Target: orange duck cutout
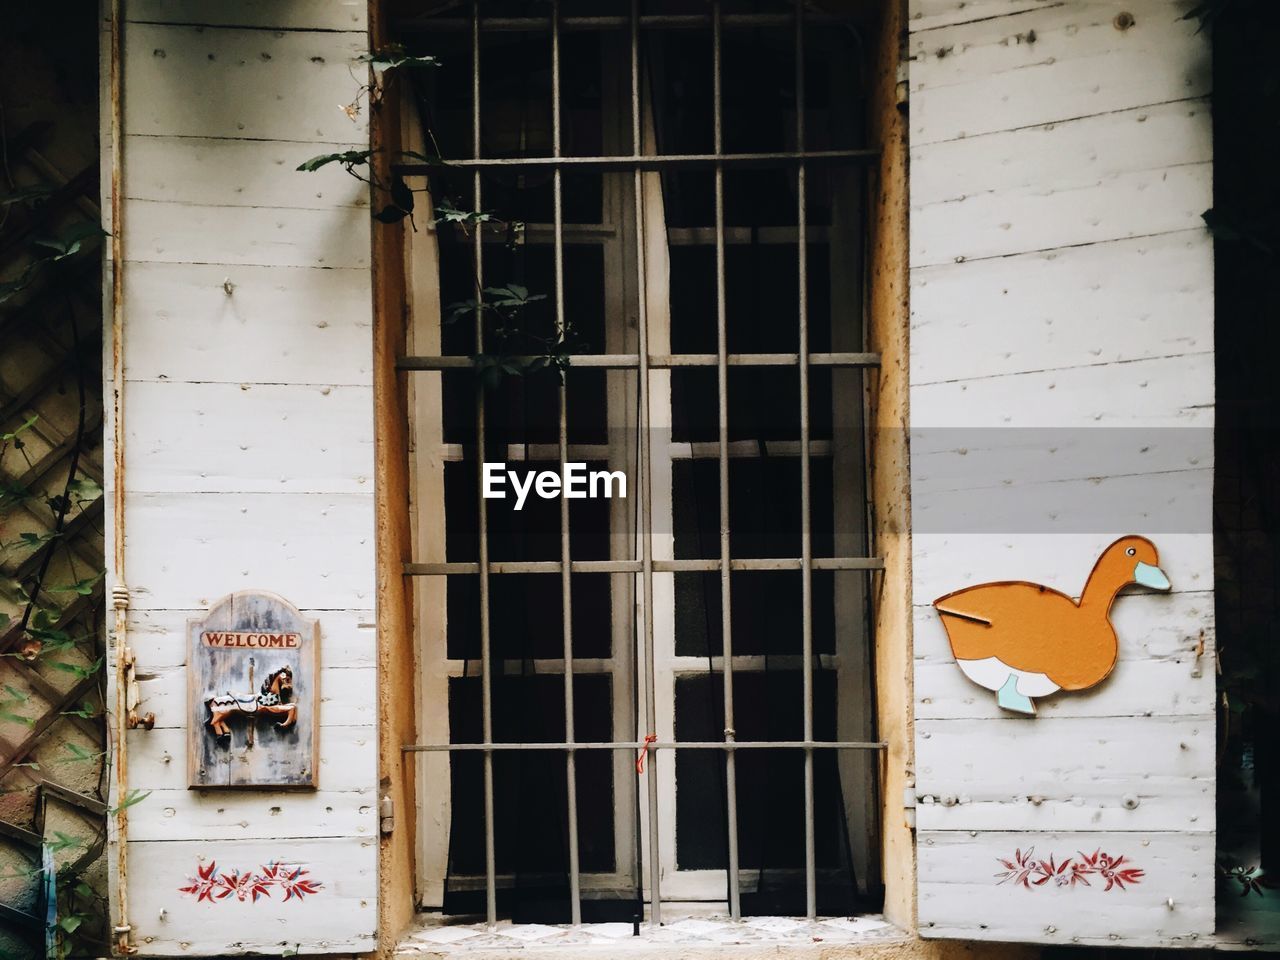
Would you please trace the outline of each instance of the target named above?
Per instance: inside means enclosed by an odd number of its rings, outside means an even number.
[[[1111,544],[1099,558],[1089,576],[1078,602],[1061,592],[1039,584],[1017,581],[981,584],[955,591],[934,601],[958,665],[969,679],[996,694],[1000,708],[1032,716],[1036,713],[1032,698],[1047,696],[1061,690],[1078,691],[1093,687],[1109,676],[1117,660],[1118,639],[1108,615],[1121,589],[1134,583],[1156,590],[1169,591],[1170,582],[1159,566],[1157,550],[1148,539],[1138,536],[1127,536]]]

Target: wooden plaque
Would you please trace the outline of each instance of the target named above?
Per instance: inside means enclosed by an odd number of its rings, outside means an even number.
[[[189,786],[194,789],[235,787],[315,788],[318,756],[318,704],[319,631],[317,621],[303,617],[297,609],[275,594],[245,591],[229,595],[214,605],[204,619],[188,621],[188,752]]]

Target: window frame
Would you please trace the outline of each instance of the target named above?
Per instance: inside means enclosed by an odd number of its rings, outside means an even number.
[[[719,141],[719,115],[720,111],[719,80],[720,73],[719,64],[720,34],[723,18],[718,3],[713,6],[713,14],[708,19],[715,36],[717,93],[715,101],[717,118],[717,142],[715,154],[710,157],[688,158],[654,157],[652,143],[645,143],[647,149],[640,155],[612,157],[602,160],[602,166],[607,169],[633,169],[635,186],[631,193],[636,203],[636,215],[643,225],[641,232],[642,242],[637,246],[636,253],[640,254],[636,280],[619,285],[606,257],[605,273],[607,296],[611,298],[621,293],[622,301],[626,303],[625,288],[629,285],[633,291],[638,287],[641,292],[632,296],[636,302],[644,305],[638,324],[639,344],[634,348],[626,347],[624,353],[634,349],[635,364],[618,364],[616,370],[618,376],[610,375],[610,395],[614,393],[614,382],[630,375],[630,368],[639,367],[640,394],[649,401],[641,401],[639,413],[642,422],[639,459],[649,463],[661,463],[666,465],[661,474],[655,477],[640,477],[645,488],[651,487],[652,479],[670,478],[672,455],[669,449],[664,456],[657,456],[650,447],[649,437],[656,432],[661,435],[664,414],[669,429],[671,367],[679,365],[679,358],[669,358],[669,299],[664,295],[657,294],[666,281],[665,272],[654,266],[665,255],[668,238],[665,225],[655,229],[652,225],[658,218],[653,215],[653,204],[661,205],[661,190],[656,169],[673,162],[704,162],[709,159],[715,169],[718,193],[722,190],[724,168],[739,159],[721,152]],[[661,903],[672,900],[687,899],[680,894],[685,892],[684,887],[671,888],[672,878],[676,875],[674,849],[675,814],[674,807],[674,778],[670,772],[670,764],[658,762],[658,751],[669,751],[674,744],[674,708],[655,712],[658,719],[656,734],[659,742],[655,744],[641,742],[634,745],[646,752],[649,760],[645,781],[650,804],[640,804],[641,828],[645,835],[641,846],[650,851],[643,875],[643,886],[646,897],[651,904],[650,918],[655,923],[659,922]],[[638,606],[646,629],[641,631],[641,649],[636,657],[642,683],[652,701],[674,704],[673,679],[679,665],[676,660],[696,659],[700,669],[704,664],[703,658],[675,658],[673,646],[670,657],[664,658],[663,652],[658,649],[658,640],[669,641],[674,645],[674,594],[664,586],[675,582],[669,570],[656,570],[655,565],[669,565],[678,564],[671,557],[671,535],[639,537],[642,557],[640,563],[641,571],[635,575],[635,592],[643,597],[653,597],[652,602],[647,603],[642,599]],[[423,721],[421,732],[430,743],[407,748],[425,754],[420,758],[418,779],[422,800],[419,805],[428,808],[428,819],[443,824],[447,823],[448,790],[439,785],[448,781],[447,689],[444,698],[440,696],[441,688],[440,681],[452,672],[447,666],[443,669],[435,669],[433,665],[424,663],[424,668],[418,672],[424,678],[419,686],[419,716]],[[807,707],[805,740],[786,745],[802,749],[807,757],[806,790],[808,813],[807,865],[806,869],[808,892],[808,916],[815,916],[813,880],[815,871],[813,847],[813,819],[812,815],[813,791],[812,758],[815,749],[831,747],[841,751],[855,751],[869,759],[874,757],[873,751],[885,749],[884,743],[871,740],[841,741],[820,744],[813,740],[812,727],[812,679],[813,663],[811,634],[808,627],[808,616],[806,616],[805,649],[803,660]],[[437,580],[438,586],[434,593],[437,609],[443,610],[443,577],[438,574],[465,573],[461,570],[447,570],[443,568],[453,566],[444,559],[443,542],[443,523],[427,524],[421,523],[421,504],[417,503],[418,509],[414,511],[415,541],[420,551],[415,554],[420,562],[410,564],[406,569],[408,573],[418,575],[418,580]],[[716,359],[721,395],[721,435],[718,454],[726,472],[729,455],[724,395],[728,367],[730,363],[725,344],[724,285],[723,281],[725,233],[723,214],[723,201],[717,203],[718,271],[720,278],[718,299],[719,309],[718,325],[720,330],[720,346]],[[429,333],[425,333],[419,329],[420,325],[415,322],[410,347],[410,355],[401,361],[401,369],[419,371],[437,371],[410,379],[417,381],[429,381],[437,384],[435,403],[439,407],[438,386],[441,375],[439,371],[459,365],[448,362],[451,358],[436,357],[440,348],[438,333],[433,343]],[[803,264],[807,255],[807,242],[801,238],[805,237],[805,209],[804,172],[808,162],[830,161],[831,157],[806,154],[803,148],[804,111],[797,111],[797,134],[799,150],[789,154],[769,155],[767,159],[784,157],[795,163],[799,171],[800,187],[799,215],[800,221],[797,243],[802,264],[801,271],[801,309],[803,317],[805,309],[804,279],[805,275]],[[413,484],[413,490],[421,496],[422,492],[431,488],[431,480],[424,480],[424,472],[420,462],[423,458],[423,448],[431,448],[430,430],[420,432],[422,414],[430,409],[432,403],[431,394],[432,388],[414,388],[413,408],[415,412],[413,433],[415,448],[414,458],[417,469]],[[639,115],[644,110],[640,105],[644,99],[640,91],[639,73],[640,69],[636,38],[640,25],[638,16],[633,12],[630,28],[632,56],[632,119],[633,127],[632,142],[641,138],[641,119]],[[883,562],[872,556],[851,556],[834,558],[825,568],[837,570],[842,574],[863,582],[867,571],[883,568]],[[853,377],[861,377],[860,369],[875,367],[879,358],[862,350],[862,344],[858,344],[859,350],[845,353],[833,353],[826,356],[824,363],[839,369],[852,368]],[[430,871],[422,869],[427,863],[441,863],[439,837],[433,846],[430,840],[420,841],[420,868],[419,872],[421,901],[426,905],[433,901]],[[554,158],[548,158],[554,172],[557,197],[556,209],[557,221],[553,228],[558,265],[562,259],[561,248],[567,234],[560,222],[560,183],[561,169],[569,162],[559,159],[559,126],[557,93],[556,126],[556,137],[557,145]],[[641,513],[645,515],[640,527],[650,530],[660,529],[662,525],[656,510],[666,509],[668,520],[670,508],[670,482],[666,486],[666,504],[655,508],[650,489],[644,489],[639,496],[649,504],[641,506]],[[438,290],[434,291],[434,303],[431,302],[432,293],[419,294],[419,288],[433,284],[412,284],[415,308],[413,312],[414,319],[434,314],[438,321],[440,307]],[[800,450],[805,478],[806,506],[804,511],[806,528],[808,523],[809,510],[808,499],[808,465],[812,453],[807,424],[807,394],[801,401],[806,410],[802,417],[804,424],[801,431]],[[688,890],[698,898],[705,893],[708,884],[717,884],[722,892],[725,885],[726,871],[678,871],[680,872],[708,874],[691,880],[697,883]],[[806,597],[808,597],[808,586],[815,566],[807,530],[803,538],[804,547],[798,563],[806,582]],[[814,359],[807,348],[806,335],[802,332],[801,349],[793,362],[799,366],[801,373],[802,393],[808,384],[808,371]],[[553,39],[553,50],[557,51],[554,62],[555,86],[558,92],[559,82],[558,53],[561,24],[557,2],[556,11],[551,20],[551,31]],[[726,525],[722,535],[723,546],[722,558],[717,564],[726,583],[729,575],[730,563],[728,552],[728,533]],[[796,24],[797,46],[802,64],[804,42],[803,38],[806,15],[785,18]],[[630,769],[631,763],[626,754],[621,752],[622,745],[609,745],[615,752],[615,779],[620,770]],[[655,811],[664,825],[655,844],[654,838],[648,836],[648,821],[652,815],[651,811]],[[844,151],[848,155],[835,159],[861,162],[876,157],[876,151]],[[457,164],[474,168],[477,197],[480,189],[480,172],[489,161],[479,159]],[[579,878],[575,862],[573,872],[575,923],[577,919],[578,901],[577,893],[580,883],[597,875],[585,875]],[[733,667],[740,659],[731,655],[727,661],[731,668],[722,671],[726,685],[726,692],[731,698]],[[496,878],[491,859],[486,884],[490,892],[489,920],[493,921],[493,886]],[[417,606],[420,615],[431,602],[432,590],[419,590]],[[627,233],[625,215],[616,222],[615,231],[621,233],[624,242],[613,245],[619,250],[625,250]],[[473,21],[474,50],[479,51],[480,18],[478,12],[474,12]],[[731,853],[729,870],[739,874],[740,882],[732,887],[735,893],[746,871],[738,870],[735,853]],[[562,283],[558,279],[557,286],[558,316],[563,323]],[[488,562],[482,552],[479,574],[483,581],[490,575]],[[725,608],[723,612],[725,625],[730,623],[728,590],[723,590],[722,595]],[[440,819],[440,804],[425,802],[434,792],[437,797],[443,797],[445,818]],[[444,736],[438,741],[429,735],[440,730],[439,721],[442,710],[445,721]],[[430,255],[425,258],[426,263],[417,255],[418,245],[414,244],[414,266],[423,267],[430,263]],[[570,451],[562,425],[560,454],[563,459]],[[477,92],[475,147],[478,156],[480,143],[479,132],[478,96]],[[562,579],[565,584],[566,603],[568,603],[568,567],[561,562]],[[730,746],[724,749],[728,766],[732,768],[736,749]],[[482,641],[486,659],[483,665],[484,675],[488,677],[492,668],[487,659],[487,642]],[[434,457],[429,451],[425,456],[427,461],[441,467],[444,457]],[[660,884],[664,895],[654,900],[651,889],[654,883]],[[730,911],[736,917],[739,913],[736,895],[730,897]],[[432,630],[432,642],[444,643],[444,632]],[[651,137],[652,117],[646,117],[644,122],[647,128],[645,140]],[[865,704],[868,717],[875,714],[875,704],[873,700]],[[803,67],[797,70],[797,84],[803,92]],[[878,849],[871,856],[864,851],[865,860],[869,863],[878,860]],[[579,661],[573,660],[565,677],[571,676]],[[481,251],[481,231],[477,229],[476,251]],[[628,658],[616,655],[610,660],[621,665]],[[730,829],[731,847],[736,846],[736,830]],[[626,706],[625,701],[615,696],[615,716],[620,702]],[[403,170],[407,174],[420,173],[425,171],[413,171],[411,165]],[[858,435],[865,438],[864,424],[859,424]],[[864,485],[867,467],[864,461],[861,471]],[[756,155],[747,162],[759,162],[764,155]],[[564,395],[562,386],[561,401],[562,421],[563,423]],[[659,628],[659,617],[671,619]],[[585,889],[593,889],[594,883],[581,883]],[[629,271],[625,269],[617,272],[619,276],[626,277]],[[866,503],[856,505],[859,512],[865,511]],[[435,242],[434,238],[427,244],[422,244],[425,251]],[[624,648],[615,643],[614,648],[620,655]],[[615,574],[615,581],[632,578]],[[608,291],[608,285],[611,281],[615,288],[611,295]],[[670,598],[657,596],[658,592],[670,593]],[[653,360],[663,358],[666,362],[654,365]],[[492,750],[486,749],[484,754],[491,758]],[[872,784],[875,779],[873,775],[865,779]],[[620,870],[614,874],[605,876],[623,876]],[[655,858],[651,852],[656,849],[660,854]],[[435,790],[428,789],[427,784],[435,784]],[[726,629],[726,641],[731,635],[730,630]],[[731,812],[735,806],[732,801],[728,805]],[[435,515],[443,519],[444,510]],[[487,745],[492,746],[491,737],[487,737]],[[662,495],[661,490],[657,501],[661,505]],[[872,802],[867,809],[875,809],[876,805]],[[490,817],[489,830],[491,839],[492,823]],[[728,480],[722,480],[722,492]],[[655,677],[651,683],[648,677],[650,673]],[[864,388],[860,383],[857,391],[862,392]],[[443,503],[442,484],[439,492]],[[866,530],[865,517],[861,529]],[[670,689],[664,687],[663,683],[670,683]],[[589,745],[578,745],[582,749],[587,749]],[[727,741],[732,744],[731,731]],[[618,846],[619,852],[626,848],[622,845]],[[650,708],[646,713],[653,714],[654,710]],[[633,832],[626,842],[631,843]],[[447,839],[444,846],[447,858]],[[476,71],[480,70],[477,57]],[[723,495],[720,502],[725,503],[726,499]],[[633,744],[627,743],[626,748],[631,748]],[[664,872],[669,866],[671,873]],[[429,532],[425,527],[434,527]],[[869,553],[865,548],[860,553]],[[663,18],[647,18],[653,20],[659,20]],[[626,781],[614,779],[616,783]],[[431,833],[423,829],[422,834]],[[615,610],[618,601],[615,596]],[[634,609],[635,604],[627,604]],[[571,694],[566,698],[571,702]],[[648,783],[656,783],[652,788]],[[566,637],[566,650],[569,641]],[[627,333],[623,331],[625,341]],[[440,446],[444,446],[440,437]],[[608,349],[615,349],[611,344]],[[658,771],[655,779],[654,770]],[[567,533],[565,544],[567,550]],[[617,817],[618,822],[624,818]],[[732,773],[729,778],[732,784]],[[445,874],[441,869],[440,876]],[[778,365],[788,365],[784,362]]]

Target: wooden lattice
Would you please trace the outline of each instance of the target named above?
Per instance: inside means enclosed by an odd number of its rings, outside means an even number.
[[[75,873],[101,894],[101,857],[106,817],[103,641],[102,348],[100,245],[92,237],[67,258],[40,266],[28,287],[0,302],[0,844],[0,927],[26,929],[29,942],[42,945],[49,903],[41,864],[48,848],[63,879]],[[4,168],[0,172],[0,215],[0,283],[25,275],[31,263],[51,253],[40,241],[66,237],[98,222],[98,164],[92,156],[78,169],[66,169],[45,151],[56,138],[52,126],[32,124],[19,131],[7,130]],[[0,954],[21,948],[0,938]]]

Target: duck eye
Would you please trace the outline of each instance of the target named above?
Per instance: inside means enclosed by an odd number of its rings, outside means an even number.
[[[1126,554],[1133,557],[1136,553],[1136,548],[1131,547],[1126,550]]]

